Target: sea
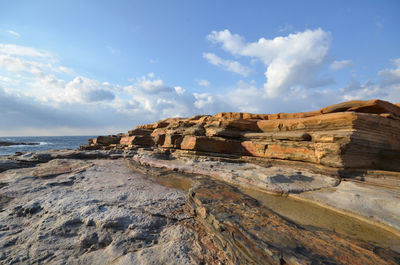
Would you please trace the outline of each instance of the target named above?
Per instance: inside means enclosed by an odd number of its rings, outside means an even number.
[[[0,146],[0,155],[11,155],[17,152],[29,152],[44,151],[53,149],[57,150],[62,149],[73,149],[78,148],[82,145],[86,145],[88,143],[88,139],[97,137],[95,136],[34,136],[30,137],[0,137],[0,141],[13,142],[34,143],[38,143],[38,145],[20,145],[4,146]]]

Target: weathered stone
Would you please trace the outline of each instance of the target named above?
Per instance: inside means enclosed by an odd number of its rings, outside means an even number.
[[[342,237],[337,234],[322,230],[313,231],[307,230],[288,221],[261,205],[254,199],[238,192],[234,187],[219,183],[208,182],[202,184],[191,190],[187,198],[187,207],[196,216],[196,220],[205,226],[209,234],[213,235],[224,255],[234,264],[361,264],[397,264],[400,255],[394,251],[386,250],[376,251],[374,246],[363,242]]]
[[[120,145],[125,146],[133,145],[148,146],[153,146],[154,144],[153,137],[152,137],[149,135],[140,135],[140,134],[138,135],[121,137],[120,144]]]
[[[16,169],[0,173],[0,216],[0,264],[7,264],[124,264],[196,264],[190,255],[195,248],[193,232],[180,222],[189,216],[181,208],[185,201],[185,192],[159,185],[142,174],[132,172],[125,164],[124,160],[63,160],[57,159],[32,168]],[[80,170],[82,165],[93,165],[84,171]]]
[[[119,143],[121,137],[119,136],[114,135],[111,135],[107,136],[98,136],[97,138],[93,139],[92,138],[92,143],[96,144],[107,145],[111,144],[115,144]]]
[[[121,140],[122,146],[149,146],[156,145],[164,148],[189,150],[236,156],[253,156],[268,159],[276,159],[308,162],[336,168],[363,168],[382,169],[400,171],[400,106],[379,100],[368,101],[351,101],[329,106],[317,111],[296,113],[260,114],[224,112],[211,116],[196,116],[187,119],[179,118],[171,118],[160,121],[152,125],[139,126]],[[108,144],[107,148],[104,139],[99,142],[102,138],[89,142],[87,149],[92,149],[96,146],[100,149],[119,148]],[[146,139],[141,141],[135,139]],[[145,138],[144,134],[150,138]]]

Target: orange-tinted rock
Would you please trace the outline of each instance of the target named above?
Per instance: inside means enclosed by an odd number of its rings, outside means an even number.
[[[212,117],[227,119],[268,119],[269,114],[261,114],[243,113],[225,112],[220,112],[222,113],[218,113]]]
[[[133,145],[150,146],[154,145],[154,142],[152,137],[148,135],[137,135],[133,136],[126,136],[122,137],[120,141],[120,145],[126,146]]]
[[[135,129],[128,131],[128,135],[130,136],[135,135],[149,135],[154,131],[151,129],[135,128]]]
[[[192,189],[187,197],[187,209],[199,223],[203,225],[208,233],[213,236],[224,256],[234,264],[274,264],[278,265],[285,264],[368,264],[397,264],[400,258],[399,254],[388,249],[378,248],[369,243],[349,238],[340,234],[321,229],[308,230],[304,227],[295,224],[263,206],[256,200],[240,192],[232,186],[217,182],[207,181]]]
[[[261,114],[222,112],[213,116],[203,115],[198,115],[191,118],[171,118],[162,120],[152,124],[138,126],[133,130],[129,131],[128,136],[117,136],[99,137],[88,142],[90,148],[119,148],[111,144],[146,146],[154,145],[167,148],[199,151],[203,152],[262,157],[269,159],[279,159],[309,162],[332,167],[345,168],[364,168],[387,169],[400,171],[400,106],[381,100],[369,100],[367,101],[350,101],[326,107],[320,110],[307,112],[295,113]],[[122,138],[120,143],[117,139]]]
[[[111,135],[107,136],[99,136],[91,141],[95,144],[106,145],[115,144],[119,143],[121,137],[114,135]]]
[[[228,154],[241,155],[243,151],[241,144],[239,141],[228,140],[223,138],[211,137],[213,138],[198,136],[185,136],[180,144],[180,148],[186,150],[195,150],[205,152],[215,153]]]
[[[354,100],[355,101],[350,101],[337,104],[329,106],[320,110],[323,114],[328,113],[348,111],[351,111],[363,113],[381,114],[382,113],[391,113],[396,116],[400,116],[400,109],[395,105],[391,103],[385,101],[379,100],[370,100],[366,101]]]

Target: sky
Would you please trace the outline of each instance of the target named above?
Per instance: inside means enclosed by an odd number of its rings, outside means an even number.
[[[169,117],[188,117],[200,114],[213,114],[224,111],[266,113],[310,111],[348,100],[382,99],[395,103],[400,102],[400,6],[399,0],[327,1],[255,1],[222,0],[218,1],[173,0],[169,1],[101,0],[35,1],[1,0],[0,8],[0,136],[100,135],[126,132],[139,124],[150,123]]]

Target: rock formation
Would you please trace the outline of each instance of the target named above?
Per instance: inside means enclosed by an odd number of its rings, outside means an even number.
[[[391,103],[379,100],[369,101],[351,101],[326,107],[317,111],[298,113],[259,114],[241,113],[219,113],[213,116],[196,116],[189,118],[171,118],[159,121],[153,124],[141,125],[125,134],[102,136],[92,139],[84,149],[135,149],[139,147],[156,147],[209,153],[239,156],[250,156],[264,158],[308,162],[336,168],[361,168],[391,170],[400,171],[400,107]]]
[[[400,264],[400,106],[379,100],[346,102],[311,112],[274,114],[222,113],[184,118],[171,118],[140,126],[124,134],[97,137],[79,150],[67,150],[19,153],[6,157],[0,157],[0,263],[7,264],[262,264]]]

